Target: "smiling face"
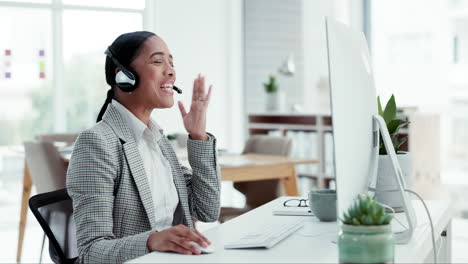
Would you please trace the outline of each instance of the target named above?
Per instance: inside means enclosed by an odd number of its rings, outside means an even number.
[[[139,81],[137,89],[131,94],[132,100],[147,109],[162,108],[169,108],[173,106],[174,102],[173,96],[174,92],[172,88],[176,78],[176,74],[174,68],[173,59],[165,42],[160,38],[156,36],[153,36],[149,38],[142,44],[140,53],[132,62],[130,66],[139,76]]]

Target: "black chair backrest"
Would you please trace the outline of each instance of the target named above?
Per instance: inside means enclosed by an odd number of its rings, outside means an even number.
[[[29,199],[29,206],[32,212],[38,221],[49,240],[49,251],[51,259],[54,263],[74,263],[78,255],[76,243],[76,229],[73,217],[73,210],[71,198],[69,196],[66,189],[61,189],[54,191],[35,195]]]

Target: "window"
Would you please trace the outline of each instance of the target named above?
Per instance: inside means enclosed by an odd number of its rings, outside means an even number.
[[[103,103],[108,89],[104,74],[105,50],[117,36],[125,32],[143,30],[143,16],[152,12],[145,12],[145,0],[122,1],[118,0],[16,0],[0,1],[0,197],[4,197],[1,210],[10,213],[12,217],[0,221],[1,226],[15,229],[18,225],[24,163],[23,141],[32,140],[38,134],[57,132],[78,132],[94,124],[98,113]],[[12,263],[16,254],[16,243],[17,235],[3,229],[1,235],[11,242],[2,244],[8,253],[2,258]],[[25,242],[22,261],[27,262],[35,262],[39,258],[34,254],[26,254],[29,243]],[[28,228],[27,234],[33,234],[34,230]],[[30,224],[35,223],[29,219]]]
[[[51,16],[51,10],[7,7],[2,7],[0,2],[0,47],[0,56],[1,62],[0,71],[0,132],[0,145],[20,144],[25,140],[31,139],[35,133],[47,132],[52,130],[52,116],[47,114],[43,107],[50,107],[51,103],[52,55]]]
[[[397,103],[402,106],[415,106],[422,112],[436,113],[440,115],[441,121],[440,132],[442,171],[442,182],[460,183],[463,178],[454,175],[463,175],[467,168],[466,161],[468,154],[468,114],[468,81],[467,77],[468,67],[468,0],[449,0],[445,1],[431,0],[416,0],[410,1],[394,0],[392,1],[372,1],[370,18],[371,32],[371,46],[375,75],[375,79],[378,93],[386,97],[392,93],[396,95]]]
[[[145,5],[145,1],[143,0],[130,0],[132,1],[126,0],[63,0],[64,5],[78,5],[82,6],[99,7],[117,8],[136,9],[140,9],[140,10],[144,9]]]
[[[65,10],[63,14],[63,48],[64,70],[64,107],[66,110],[66,131],[71,131],[78,132],[88,127],[96,121],[96,118],[106,97],[106,93],[109,88],[105,80],[104,69],[105,56],[104,51],[114,40],[121,33],[142,30],[142,14],[134,13],[78,10]]]
[[[108,89],[104,75],[105,48],[121,33],[138,30],[142,30],[145,1],[73,0],[53,1],[48,0],[30,1],[18,1],[0,2],[0,80],[0,146],[20,145],[23,141],[33,139],[36,134],[55,132],[78,132],[94,123]],[[61,78],[54,79],[53,73],[59,74]]]

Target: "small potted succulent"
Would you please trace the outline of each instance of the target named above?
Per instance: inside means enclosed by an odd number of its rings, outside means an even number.
[[[393,218],[393,215],[386,213],[384,208],[374,200],[367,195],[359,195],[358,198],[343,216],[341,220],[342,224],[338,239],[339,257],[339,263],[393,263],[394,259],[395,243],[390,223]]]
[[[409,123],[406,119],[397,117],[397,109],[395,99],[396,98],[392,95],[383,110],[380,100],[380,97],[377,98],[379,115],[382,116],[386,123],[391,139],[394,148],[402,171],[405,176],[406,187],[410,188],[412,181],[412,170],[410,153],[401,150],[402,145],[407,141],[407,137],[402,137],[399,132],[401,128],[406,127]],[[397,212],[403,211],[403,202],[400,196],[397,186],[391,160],[383,143],[382,137],[380,137],[379,161],[376,185],[376,200],[381,203],[392,207]]]

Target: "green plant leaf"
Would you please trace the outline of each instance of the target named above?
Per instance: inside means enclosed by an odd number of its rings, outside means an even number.
[[[373,205],[369,206],[368,210],[368,214],[370,215],[374,215],[376,214],[376,210],[374,205],[372,204]]]
[[[373,225],[374,223],[372,217],[370,215],[366,215],[364,218],[364,221],[365,225]]]
[[[392,120],[387,124],[387,128],[390,135],[394,134],[397,129],[400,125],[401,121],[396,119],[393,120]]]
[[[360,225],[361,224],[357,218],[353,218],[352,221],[353,225]]]
[[[373,225],[382,225],[386,221],[390,221],[392,217],[387,214],[382,206],[376,202],[373,198],[368,195],[358,195],[357,200],[356,198],[350,207],[349,207],[347,212],[343,213],[344,217],[342,221],[346,224],[355,225],[366,225],[364,226]]]
[[[383,224],[385,220],[385,216],[382,215],[378,217],[377,222],[376,220],[377,225],[382,225]]]
[[[379,205],[379,208],[378,215],[384,216],[385,215],[385,211],[384,207]]]
[[[402,122],[398,120],[400,122],[399,124],[395,129],[393,133],[398,133],[400,129],[406,126],[407,126],[408,122],[406,122],[400,123]]]
[[[391,215],[386,215],[384,218],[383,224],[385,225],[390,223],[393,218],[393,216]]]
[[[410,123],[409,122],[406,117],[396,117],[395,120],[399,120],[406,123]]]
[[[387,124],[389,124],[392,120],[396,118],[397,109],[395,99],[393,94],[387,103],[384,112],[384,119]]]
[[[278,91],[278,85],[276,84],[276,80],[275,76],[269,74],[268,83],[263,83],[265,90],[268,93],[273,93]]]
[[[368,216],[364,214],[362,215],[357,219],[359,220],[361,224],[365,224],[366,222],[366,216]]]
[[[377,97],[378,109],[378,114],[383,117],[384,116],[383,113],[382,107],[380,99],[380,96]]]

